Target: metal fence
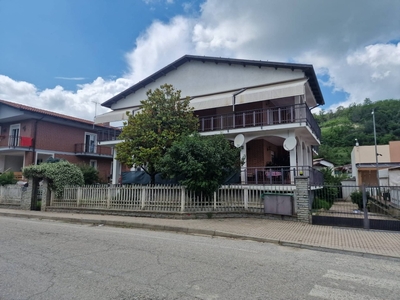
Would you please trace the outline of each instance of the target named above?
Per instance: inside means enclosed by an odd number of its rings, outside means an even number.
[[[255,186],[233,185],[223,186],[211,196],[207,196],[189,191],[184,187],[176,185],[172,186],[162,185],[90,185],[92,186],[70,187],[65,187],[62,199],[51,198],[50,207],[81,208],[139,211],[170,212],[245,212],[264,213],[264,205],[261,196],[265,192],[281,194],[293,192],[293,186]]]
[[[315,190],[311,192],[310,203],[312,214],[312,220],[313,224],[342,226],[389,230],[400,230],[400,208],[399,204],[400,188],[398,187],[378,186],[374,187],[360,186],[347,186],[341,185],[337,186],[329,185],[324,185],[322,189]]]

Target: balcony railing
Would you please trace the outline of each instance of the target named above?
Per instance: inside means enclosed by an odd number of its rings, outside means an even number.
[[[242,174],[244,171],[245,177],[245,184],[267,184],[276,185],[289,184],[287,185],[293,184],[294,177],[298,176],[302,176],[309,177],[309,182],[311,186],[321,186],[323,183],[323,174],[319,171],[309,166],[298,166],[294,167],[284,166],[275,166],[271,167],[249,167],[242,169]]]
[[[91,156],[91,155],[96,156],[102,155],[105,156],[112,156],[112,150],[108,147],[104,147],[96,145],[91,145],[83,143],[78,143],[80,144],[75,144],[75,154],[77,154]]]
[[[268,126],[295,123],[303,123],[307,124],[315,135],[320,139],[321,133],[320,128],[306,104],[300,104],[288,106],[253,110],[210,116],[200,117],[200,132],[213,131],[219,131],[223,130],[243,128],[263,126]]]
[[[33,145],[33,138],[24,136],[14,135],[10,135],[4,136],[6,135],[0,135],[0,147],[3,146],[8,146],[9,148],[24,147],[32,147]]]

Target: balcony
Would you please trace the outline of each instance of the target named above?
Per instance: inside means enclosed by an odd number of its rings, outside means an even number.
[[[4,136],[6,135],[0,135],[0,147],[8,147],[10,148],[25,147],[29,148],[33,146],[33,138],[24,136],[14,135]]]
[[[217,131],[255,127],[275,126],[291,124],[304,124],[309,127],[316,137],[319,139],[321,138],[321,131],[311,112],[306,104],[300,104],[296,105],[252,110],[219,115],[207,116],[199,118],[200,125],[199,132]]]
[[[84,156],[99,157],[99,156],[112,158],[112,151],[109,147],[105,147],[96,145],[91,145],[83,143],[78,143],[80,144],[75,144],[75,154],[80,156]]]
[[[244,171],[245,177],[245,184],[253,184],[276,185],[294,185],[294,177],[299,176],[309,177],[310,186],[321,186],[323,183],[323,173],[311,167],[307,166],[292,166],[294,167],[286,166],[274,166],[272,167],[249,167],[242,169],[242,174]]]

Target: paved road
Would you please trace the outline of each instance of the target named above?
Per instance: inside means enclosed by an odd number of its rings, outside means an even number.
[[[355,256],[284,247],[254,242],[131,229],[69,224],[47,221],[0,217],[0,299],[156,299],[351,299],[400,299],[400,262],[381,259],[369,259]]]

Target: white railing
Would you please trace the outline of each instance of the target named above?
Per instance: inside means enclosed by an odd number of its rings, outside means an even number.
[[[17,205],[21,203],[22,195],[22,187],[17,185],[6,185],[4,186],[0,186],[0,204],[12,204]]]
[[[124,186],[96,186],[66,187],[62,199],[51,199],[50,207],[83,208],[138,211],[177,212],[208,212],[212,211],[227,212],[257,212],[262,213],[264,209],[263,202],[261,198],[263,192],[289,193],[294,192],[288,187],[283,187],[253,186],[235,185],[223,186],[210,197],[199,195],[187,190],[181,186],[152,185],[152,186],[130,185]]]

